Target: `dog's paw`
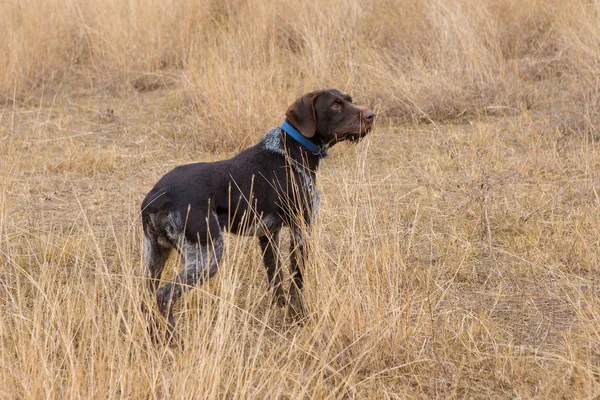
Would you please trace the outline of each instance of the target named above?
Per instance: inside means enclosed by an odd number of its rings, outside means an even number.
[[[272,303],[280,308],[285,308],[288,303],[287,300],[286,296],[282,293],[278,294],[275,294],[272,298]]]
[[[169,347],[183,350],[184,346],[183,340],[175,328],[174,322],[170,319],[166,321],[162,318],[148,318],[148,332],[153,344],[158,345],[167,344]]]
[[[154,344],[157,345],[167,343],[170,347],[183,349],[183,341],[175,328],[175,321],[173,315],[171,314],[166,318],[150,311],[146,313],[146,325],[148,334]]]
[[[295,325],[299,327],[302,327],[308,325],[312,322],[312,318],[308,314],[295,312],[288,309],[288,311],[286,315],[286,320],[288,324]]]
[[[147,314],[153,313],[150,307],[143,301],[140,304],[140,308],[142,312],[142,313]]]
[[[165,336],[166,341],[170,347],[175,349],[184,350],[185,347],[184,342],[182,338],[178,333],[173,326],[168,325],[168,326],[165,333],[166,338]]]
[[[293,297],[288,304],[287,317],[293,322],[299,326],[303,326],[307,324],[310,320],[309,314],[308,314],[302,301],[294,301]]]
[[[160,332],[164,329],[160,320],[157,316],[150,313],[148,313],[146,317],[146,324],[147,332],[151,340],[155,345],[160,343],[160,339],[161,335]]]

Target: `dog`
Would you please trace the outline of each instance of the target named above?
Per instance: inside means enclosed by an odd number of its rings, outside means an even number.
[[[143,230],[143,242],[148,289],[156,298],[159,313],[166,319],[168,329],[174,330],[173,306],[186,291],[210,279],[217,272],[223,252],[223,231],[244,235],[258,236],[269,285],[274,295],[274,302],[283,308],[287,303],[290,315],[297,321],[302,321],[306,314],[302,293],[304,286],[304,266],[307,260],[306,233],[318,209],[319,197],[316,188],[316,173],[321,159],[326,157],[328,149],[340,142],[347,141],[357,143],[372,130],[375,114],[367,109],[353,104],[350,96],[334,89],[309,92],[298,99],[286,110],[284,123],[279,127],[272,128],[258,144],[243,151],[231,159],[208,163],[201,162],[177,167],[163,176],[143,200],[141,207]],[[290,263],[291,282],[287,296],[282,286],[282,273],[278,253],[279,235],[282,227],[289,227],[291,236]],[[173,249],[178,250],[184,268],[174,279],[159,288],[159,281],[167,259]]]

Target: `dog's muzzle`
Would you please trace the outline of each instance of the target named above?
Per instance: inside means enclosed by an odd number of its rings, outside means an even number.
[[[368,134],[372,130],[375,114],[371,111],[368,110],[361,113],[360,133],[357,135],[349,135],[348,139],[352,142],[358,142]]]

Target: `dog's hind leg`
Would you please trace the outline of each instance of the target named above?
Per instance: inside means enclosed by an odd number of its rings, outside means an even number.
[[[208,221],[208,229],[205,228],[206,235],[202,238],[200,233],[196,233],[196,240],[190,240],[189,235],[182,234],[177,245],[179,251],[182,259],[183,267],[182,271],[177,275],[175,279],[166,284],[157,291],[157,301],[159,310],[162,315],[166,317],[171,327],[174,327],[174,319],[172,314],[173,306],[184,293],[195,286],[200,285],[211,278],[216,274],[223,251],[223,239],[216,215],[212,214],[212,217]]]
[[[267,274],[268,282],[273,292],[274,297],[273,299],[276,304],[281,307],[285,306],[286,300],[282,285],[283,279],[282,275],[280,258],[278,253],[279,239],[279,234],[280,230],[274,231],[276,232],[259,237],[259,241],[263,256],[263,261]]]
[[[144,232],[144,242],[143,242],[147,284],[150,293],[154,294],[159,284],[160,277],[165,266],[167,260],[172,249],[168,247],[161,246],[157,237],[152,231],[148,233]]]
[[[172,248],[160,243],[161,241],[155,231],[147,226],[144,226],[144,238],[143,243],[146,274],[146,285],[152,298],[154,298],[159,284],[161,275]],[[142,311],[146,313],[151,312],[146,315],[148,326],[148,330],[153,340],[158,340],[156,335],[159,330],[159,323],[152,314],[151,307],[150,310],[143,300],[141,306]]]

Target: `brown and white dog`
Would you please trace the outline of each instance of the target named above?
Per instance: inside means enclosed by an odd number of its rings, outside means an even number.
[[[162,177],[142,202],[145,262],[149,289],[156,298],[159,312],[167,319],[170,331],[174,329],[173,306],[185,291],[211,278],[217,271],[223,251],[222,231],[258,236],[269,283],[274,292],[276,302],[282,307],[289,301],[289,313],[299,322],[305,315],[303,299],[303,267],[306,261],[305,229],[311,222],[318,206],[318,195],[315,188],[317,167],[327,150],[338,142],[346,141],[357,142],[371,131],[375,114],[365,108],[354,105],[350,96],[334,89],[310,92],[296,100],[287,110],[284,124],[269,131],[260,142],[230,159],[211,163],[196,163],[177,167]],[[289,227],[291,235],[290,270],[292,280],[287,297],[282,287],[282,278],[277,249],[281,227]],[[182,259],[183,269],[173,280],[158,288],[160,278],[167,259],[173,249],[177,250]]]

